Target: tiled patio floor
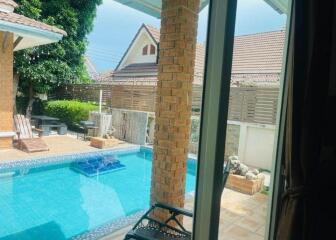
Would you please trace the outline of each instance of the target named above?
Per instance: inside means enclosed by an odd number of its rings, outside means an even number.
[[[264,240],[266,219],[267,213],[268,199],[267,195],[258,193],[252,196],[233,191],[229,189],[225,189],[223,195],[221,203],[221,211],[219,233],[219,240]],[[116,232],[109,236],[104,238],[103,240],[122,240],[127,232],[130,228],[130,226]],[[193,209],[193,200],[186,202],[185,208],[189,209]],[[192,224],[191,220],[184,222],[188,229],[191,229]]]
[[[62,154],[78,153],[82,152],[97,151],[97,148],[89,147],[90,141],[85,141],[79,140],[71,136],[60,136],[56,135],[54,136],[43,137],[43,139],[46,143],[49,146],[50,150],[45,152],[29,153],[24,152],[14,148],[7,150],[0,150],[0,162],[6,160],[17,160],[30,158],[37,157],[44,157]],[[122,146],[126,146],[128,144],[121,144],[116,147]]]

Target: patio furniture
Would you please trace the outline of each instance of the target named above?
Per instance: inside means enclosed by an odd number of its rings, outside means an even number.
[[[59,135],[66,135],[67,133],[67,125],[63,123],[58,124],[54,123],[56,124],[42,125],[41,124],[41,128],[43,132],[43,136],[49,136],[51,132],[52,129],[57,129],[58,136]]]
[[[57,129],[57,133],[60,135],[66,135],[67,133],[67,125],[63,123],[60,123],[58,118],[48,116],[40,115],[36,115],[32,116],[32,118],[36,123],[36,127],[37,127],[43,130],[43,136],[49,136],[52,129]]]
[[[31,118],[37,123],[36,127],[38,127],[42,125],[47,125],[53,123],[57,123],[59,122],[59,118],[52,117],[43,115],[33,115]]]
[[[48,151],[49,149],[45,142],[41,139],[42,133],[43,132],[41,129],[33,128],[32,127],[29,120],[22,115],[15,115],[14,118],[14,122],[18,138],[18,148],[27,152],[33,152]],[[37,132],[39,136],[38,138],[34,138],[33,131]]]
[[[131,239],[142,240],[153,240],[157,239],[164,240],[191,240],[191,232],[185,229],[184,225],[178,220],[179,216],[193,217],[193,213],[185,209],[175,207],[167,204],[161,203],[156,203],[147,211],[129,232],[125,235],[125,240]],[[169,212],[170,216],[164,221],[159,220],[154,217],[153,212],[158,209],[162,209]],[[230,171],[230,160],[224,164],[223,178],[222,181],[222,189],[223,191]]]
[[[174,207],[170,205],[161,203],[156,203],[145,213],[132,229],[127,234],[125,237],[125,240],[131,239],[144,240],[152,240],[156,239],[167,240],[187,240],[191,239],[191,231],[186,230],[178,218],[180,216],[193,217],[193,213],[187,210],[180,208]],[[170,215],[165,221],[161,221],[153,217],[153,212],[158,209],[160,209],[168,211]],[[175,223],[170,225],[169,223]]]
[[[84,140],[86,140],[90,130],[93,130],[95,132],[100,128],[94,124],[96,123],[92,121],[80,121],[80,127],[83,131],[84,135]],[[77,137],[78,139],[78,135],[77,133]]]

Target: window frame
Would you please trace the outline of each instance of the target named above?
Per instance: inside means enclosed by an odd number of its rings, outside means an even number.
[[[212,0],[209,4],[209,12],[207,42],[205,66],[205,76],[203,88],[203,98],[201,114],[201,125],[196,186],[196,194],[194,210],[193,235],[193,240],[199,240],[210,239],[214,240],[218,238],[218,233],[222,179],[215,176],[222,176],[224,159],[226,133],[231,75],[235,22],[237,4],[237,0]],[[206,79],[211,79],[211,81],[206,81]]]
[[[151,43],[149,49],[150,55],[155,55],[156,53],[156,49],[154,45],[152,44]]]
[[[294,0],[288,0],[288,9],[286,27],[286,35],[284,48],[282,72],[280,78],[279,94],[278,109],[276,127],[276,131],[275,133],[277,137],[275,140],[273,155],[273,162],[271,171],[274,174],[271,174],[269,206],[268,211],[265,228],[266,228],[265,239],[272,240],[276,238],[276,232],[277,220],[279,219],[281,199],[284,192],[285,180],[284,178],[282,161],[283,157],[284,138],[285,130],[286,114],[288,94],[288,80],[292,75],[293,45],[292,42],[294,39],[294,33],[292,28],[293,8]]]
[[[147,56],[148,54],[148,45],[145,45],[142,49],[142,54],[143,56]]]

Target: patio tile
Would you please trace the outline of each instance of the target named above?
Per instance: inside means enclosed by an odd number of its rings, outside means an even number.
[[[244,216],[248,216],[253,214],[253,209],[248,207],[246,207],[238,203],[234,204],[230,207],[230,209],[231,211],[239,215]]]
[[[266,220],[267,214],[265,214],[261,212],[259,211],[261,210],[256,209],[254,213],[248,217],[255,219],[255,220],[264,224],[266,223]]]
[[[242,217],[241,215],[231,211],[227,209],[225,209],[221,211],[220,215],[220,219],[223,220],[227,221],[231,223],[233,223],[240,220]]]
[[[265,234],[265,225],[261,226],[256,232],[258,234],[262,236],[266,235]]]
[[[239,226],[249,230],[253,232],[256,232],[263,224],[264,226],[263,220],[262,222],[257,219],[256,219],[252,217],[245,217],[243,218],[235,223],[235,224],[239,225]]]
[[[232,225],[232,223],[228,221],[224,220],[222,220],[220,221],[219,230],[219,235],[221,235],[221,233],[227,231]]]
[[[267,203],[268,199],[268,195],[260,193],[255,193],[257,194],[253,195],[252,200],[255,201],[259,203],[265,203],[265,200]]]
[[[248,230],[235,224],[233,224],[228,230],[223,232],[219,234],[219,239],[226,240],[263,240],[263,237]]]
[[[53,136],[43,137],[43,139],[49,147],[50,151],[31,153],[27,153],[20,150],[14,148],[7,150],[0,150],[0,162],[6,160],[20,160],[32,158],[37,157],[45,157],[58,155],[63,154],[67,154],[87,152],[96,151],[99,149],[91,147],[89,141],[82,141],[70,136],[63,136],[55,135]],[[122,147],[129,145],[132,146],[126,143],[122,144],[116,146],[115,148]]]

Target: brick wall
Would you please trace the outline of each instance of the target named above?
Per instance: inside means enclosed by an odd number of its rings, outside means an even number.
[[[151,192],[151,202],[165,202],[183,208],[185,195],[186,162],[188,150],[190,132],[192,97],[192,85],[194,70],[198,14],[199,4],[199,0],[163,0],[162,4],[161,25],[160,48],[156,104],[155,111],[156,121],[154,139],[154,149],[153,168]],[[164,217],[164,213],[159,213],[158,217]]]
[[[8,33],[6,42],[7,44],[5,49],[3,49],[3,42],[5,38],[6,33],[0,31],[0,92],[0,132],[9,131],[13,131],[13,103],[12,99],[13,89],[13,34]],[[0,149],[8,148],[12,147],[12,138],[0,138]]]

